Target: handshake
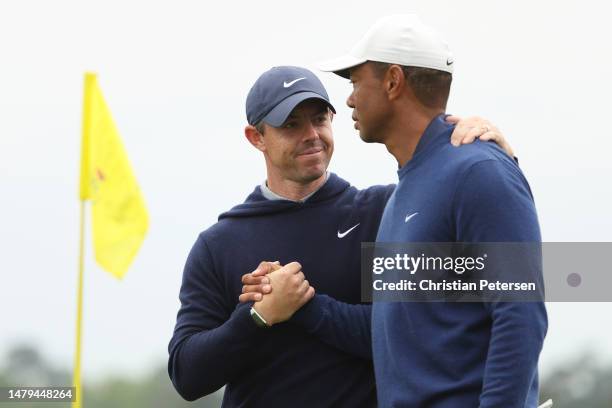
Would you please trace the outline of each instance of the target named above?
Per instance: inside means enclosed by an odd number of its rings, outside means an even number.
[[[315,290],[305,278],[301,265],[297,262],[292,262],[282,267],[279,262],[270,262],[264,261],[252,272],[242,276],[243,289],[239,299],[241,303],[254,301],[253,309],[265,320],[268,326],[286,321],[315,295]]]

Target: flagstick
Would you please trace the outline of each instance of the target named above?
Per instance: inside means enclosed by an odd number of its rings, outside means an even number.
[[[79,265],[77,291],[77,311],[76,334],[76,341],[74,361],[73,386],[75,387],[75,398],[71,405],[72,408],[82,408],[82,402],[81,371],[81,349],[82,327],[82,314],[83,281],[84,259],[84,240],[85,218],[85,200],[80,200],[80,231],[79,254]]]

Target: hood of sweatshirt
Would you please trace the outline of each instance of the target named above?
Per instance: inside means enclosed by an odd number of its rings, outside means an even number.
[[[246,198],[245,202],[220,215],[219,220],[226,218],[234,218],[256,216],[278,213],[305,206],[316,205],[327,201],[342,193],[350,187],[350,184],[333,173],[331,173],[326,183],[309,198],[304,202],[295,202],[288,200],[270,200],[264,197],[258,185],[251,194]]]

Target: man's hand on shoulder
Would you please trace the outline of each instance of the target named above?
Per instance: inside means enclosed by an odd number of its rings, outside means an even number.
[[[450,115],[446,117],[446,121],[456,125],[451,137],[451,144],[458,146],[473,143],[477,138],[483,141],[492,141],[498,144],[510,157],[515,158],[514,153],[511,147],[499,129],[492,123],[486,119],[475,116],[463,119],[457,116]]]

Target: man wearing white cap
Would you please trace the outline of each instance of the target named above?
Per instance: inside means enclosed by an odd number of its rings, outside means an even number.
[[[366,142],[383,143],[398,162],[399,182],[384,211],[376,242],[541,242],[536,211],[529,185],[517,165],[494,144],[477,142],[460,149],[454,149],[445,142],[454,128],[443,120],[455,63],[446,43],[414,15],[400,15],[380,19],[353,48],[348,55],[325,64],[320,68],[351,79],[353,90],[347,101],[360,136]],[[543,302],[489,302],[475,303],[375,302],[372,313],[372,339],[379,407],[537,407],[538,389],[537,363],[547,329],[547,315]]]
[[[374,186],[360,191],[326,169],[333,154],[332,120],[334,108],[321,81],[311,71],[298,67],[285,66],[272,68],[261,75],[251,89],[246,101],[247,124],[245,137],[264,157],[267,171],[265,182],[256,187],[243,203],[220,215],[218,222],[199,235],[186,262],[180,294],[181,306],[169,348],[168,372],[176,389],[185,399],[195,400],[226,385],[223,407],[372,407],[377,405],[369,334],[370,306],[360,305],[359,258],[361,242],[374,240],[386,201],[393,190],[393,186]],[[348,317],[355,327],[363,328],[361,333],[352,332],[350,344],[341,349],[306,332],[299,323],[310,324],[308,306],[295,313],[302,305],[341,305],[330,297],[352,307]],[[239,305],[238,298],[243,288],[241,275],[254,269],[264,260],[278,260],[285,266],[264,279],[272,280],[274,290],[261,299],[261,294],[253,299],[259,302]],[[302,266],[308,275],[308,282],[303,278]],[[281,323],[293,316],[290,323]],[[317,297],[310,284],[318,290]]]

